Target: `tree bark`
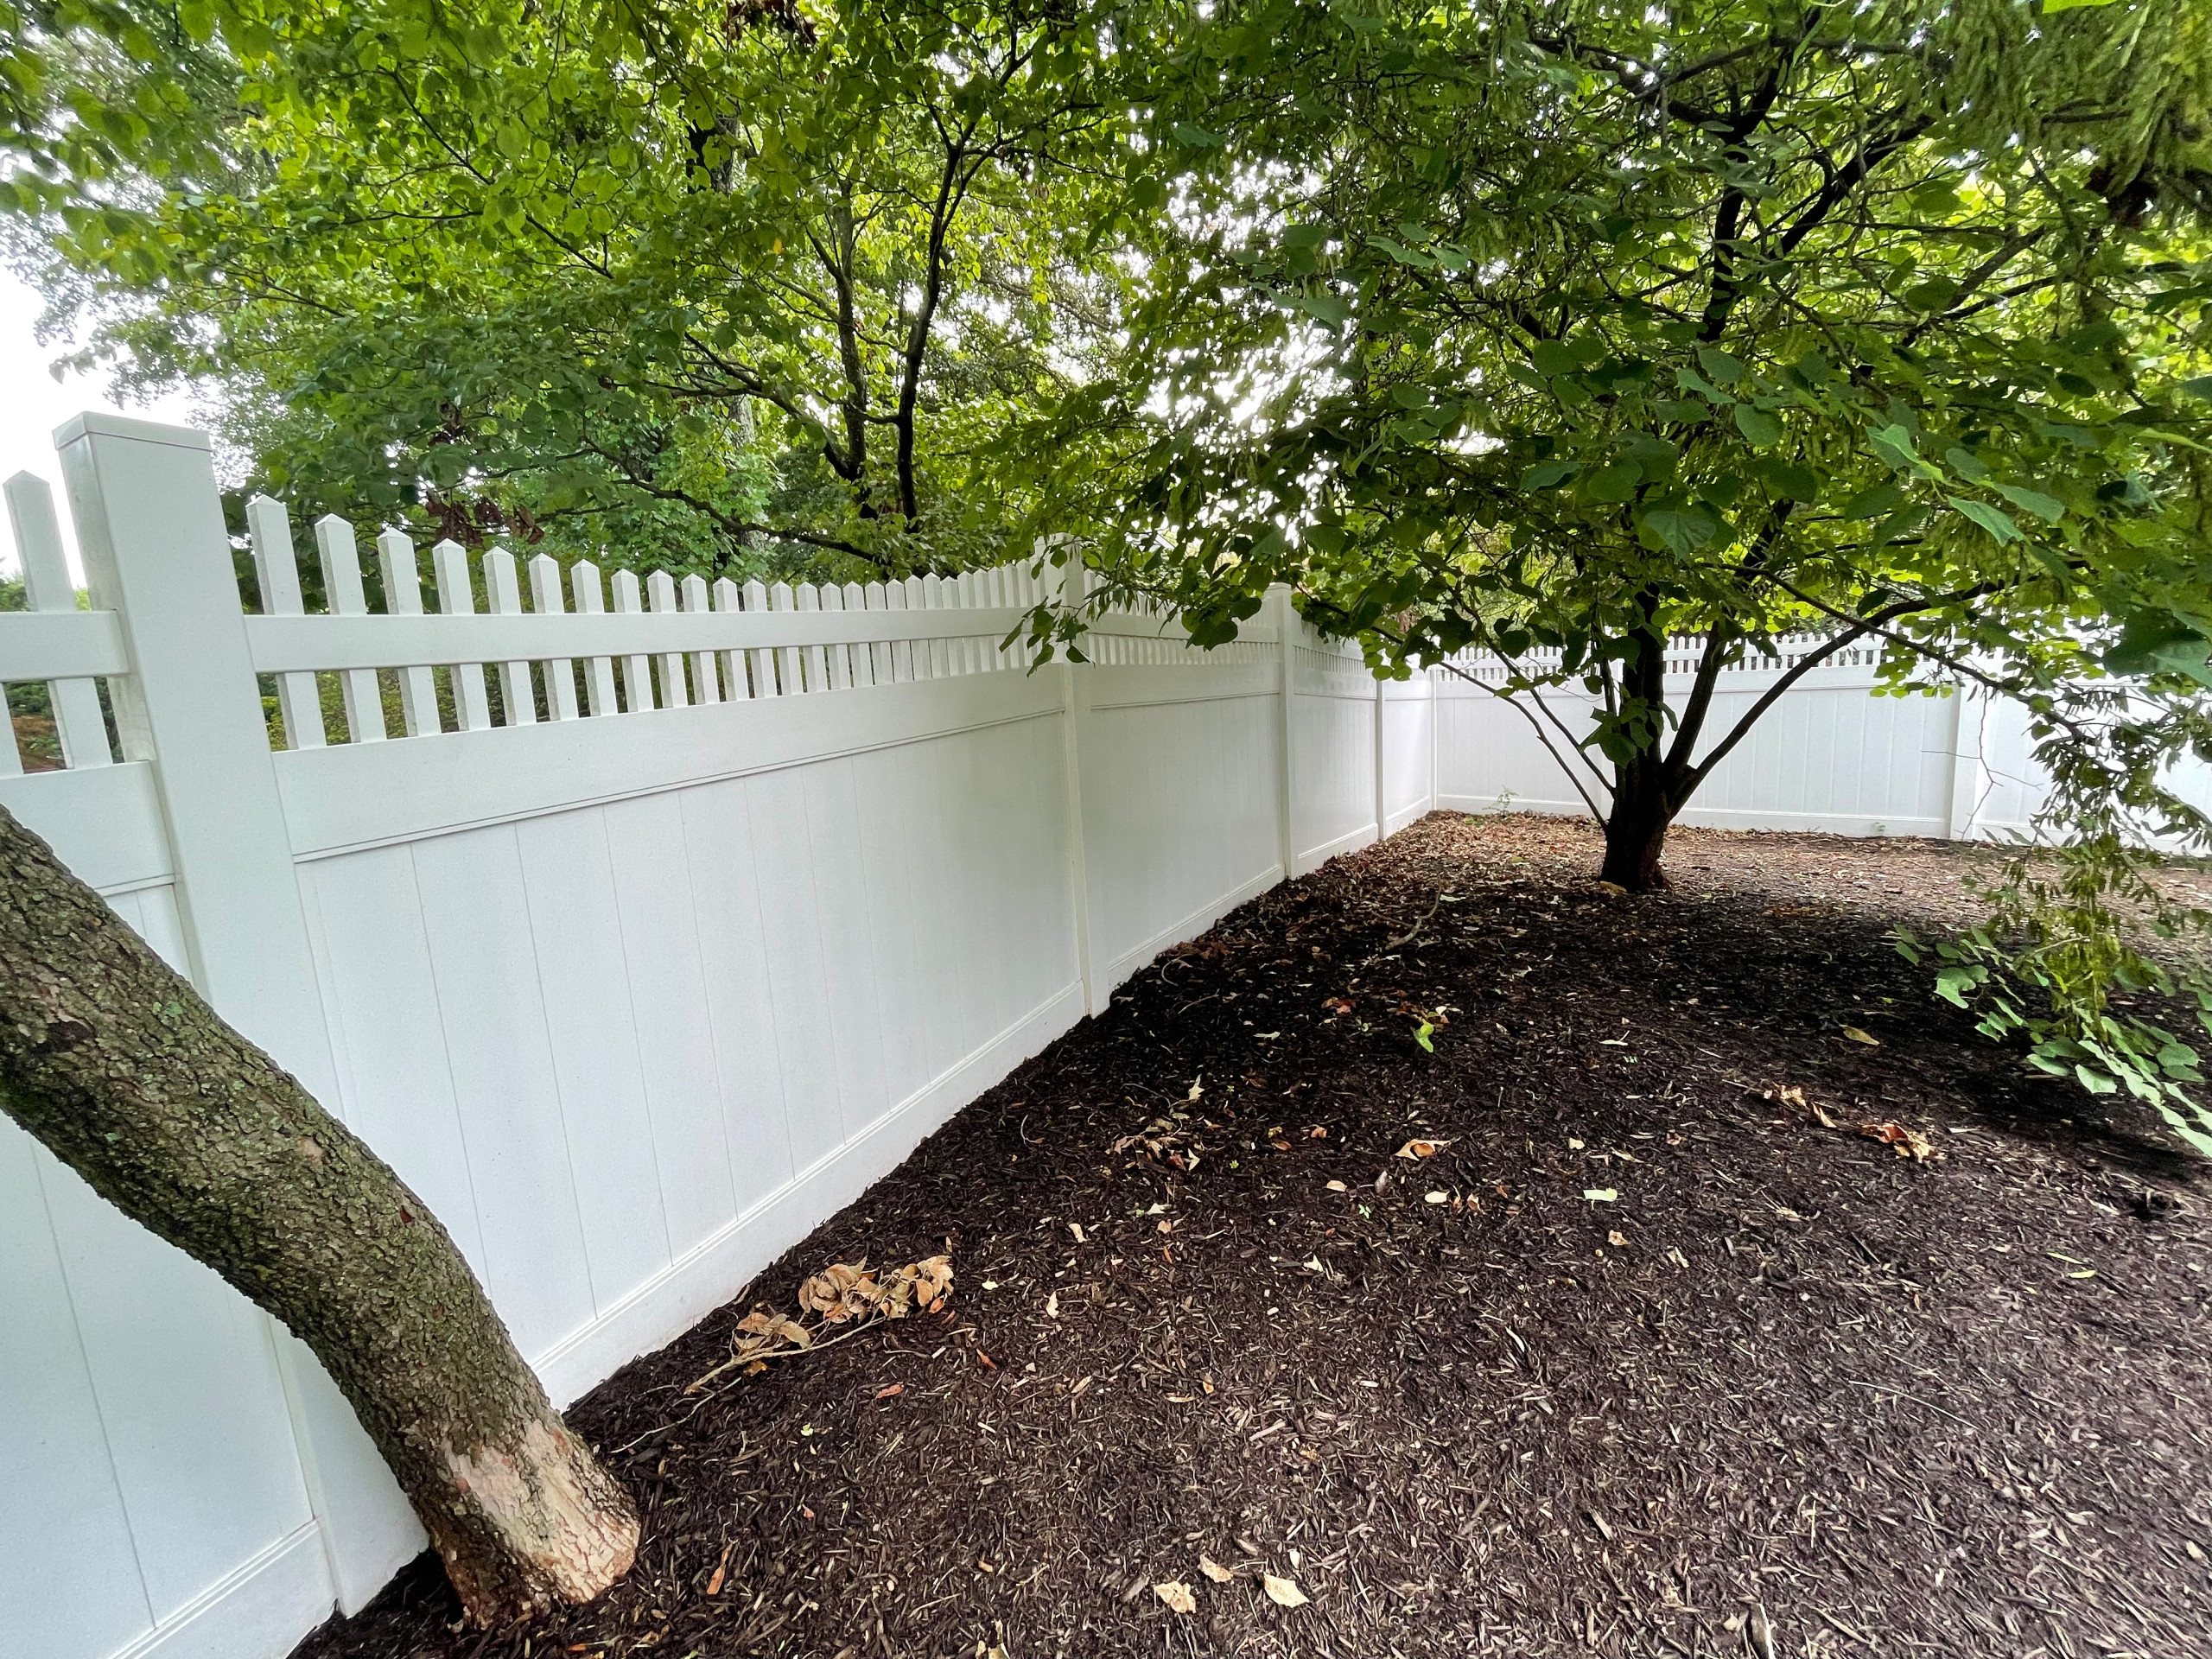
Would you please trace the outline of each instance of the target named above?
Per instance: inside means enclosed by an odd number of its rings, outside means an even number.
[[[1662,890],[1670,885],[1660,864],[1674,812],[1661,790],[1636,772],[1654,768],[1624,769],[1605,825],[1606,844],[1599,878],[1634,893]]]
[[[33,835],[0,808],[0,1107],[124,1212],[213,1269],[306,1342],[329,1371],[415,1506],[471,1619],[482,1624],[560,1599],[588,1601],[631,1567],[640,1528],[631,1497],[565,1427],[442,1225],[397,1176],[275,1063],[228,1026]]]

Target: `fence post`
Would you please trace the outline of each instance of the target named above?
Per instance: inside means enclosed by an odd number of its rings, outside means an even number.
[[[1082,786],[1082,727],[1088,713],[1088,683],[1083,667],[1063,656],[1053,670],[1060,677],[1063,712],[1063,760],[1067,822],[1069,877],[1072,892],[1075,939],[1085,1014],[1100,1012],[1091,941],[1090,895],[1087,876]],[[1087,594],[1087,575],[1079,546],[1071,540],[1065,544],[1065,563],[1059,574],[1062,602],[1071,612],[1080,609]],[[1049,539],[1038,543],[1039,554],[1049,554],[1056,543]]]
[[[55,441],[94,607],[117,612],[131,671],[110,686],[126,759],[150,761],[169,841],[176,901],[192,980],[223,1018],[276,1059],[335,1114],[337,1079],[208,442],[200,432],[123,417],[87,413],[60,427]],[[346,1402],[303,1346],[288,1336],[277,1343],[310,1501],[320,1522],[336,1594],[358,1607],[421,1545],[411,1512]]]
[[[1277,777],[1277,808],[1279,849],[1282,880],[1294,880],[1296,849],[1294,763],[1295,631],[1299,620],[1292,605],[1290,587],[1280,583],[1270,586],[1266,596],[1267,608],[1278,638],[1280,717],[1278,726],[1281,760]]]

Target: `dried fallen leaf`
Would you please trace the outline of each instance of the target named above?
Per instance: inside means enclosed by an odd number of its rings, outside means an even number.
[[[1173,1611],[1187,1615],[1196,1613],[1195,1598],[1189,1586],[1180,1581],[1166,1581],[1154,1585],[1154,1594]]]
[[[1068,1226],[1076,1242],[1080,1244],[1086,1242],[1085,1230],[1080,1223],[1070,1222]]]
[[[1202,1553],[1198,1563],[1200,1570],[1206,1578],[1217,1584],[1226,1583],[1231,1580],[1235,1575],[1231,1570],[1213,1560],[1210,1556]]]
[[[1608,1232],[1608,1243],[1616,1248],[1625,1248],[1630,1241],[1617,1230]]]
[[[1854,1026],[1844,1026],[1841,1033],[1850,1040],[1869,1046],[1881,1046],[1880,1039],[1861,1028]]]
[[[1450,1141],[1414,1138],[1408,1141],[1394,1155],[1398,1158],[1411,1160],[1425,1159],[1433,1155],[1442,1147],[1450,1144]]]
[[[891,1384],[879,1389],[875,1392],[874,1398],[879,1401],[897,1397],[904,1393],[903,1382]]]
[[[1262,1573],[1263,1590],[1270,1600],[1285,1608],[1294,1608],[1306,1605],[1309,1599],[1296,1583],[1289,1580],[1269,1573]]]
[[[916,1312],[934,1312],[942,1307],[954,1281],[950,1256],[935,1256],[884,1273],[868,1268],[866,1262],[834,1263],[804,1281],[798,1292],[802,1318],[811,1314],[817,1322],[810,1326],[775,1309],[755,1308],[740,1319],[733,1334],[730,1359],[693,1381],[685,1392],[696,1392],[732,1369],[753,1376],[766,1369],[766,1361],[807,1351],[824,1340],[827,1327],[842,1325],[856,1327],[874,1320],[903,1319]]]
[[[1334,1015],[1340,1017],[1351,1014],[1356,1005],[1351,999],[1342,997],[1334,997],[1325,1000],[1323,1006]]]
[[[1060,1315],[1056,1291],[1048,1294],[1045,1310],[1048,1317],[1058,1319]]]
[[[1924,1161],[1936,1155],[1936,1149],[1929,1140],[1914,1130],[1895,1122],[1864,1123],[1859,1131],[1861,1135],[1893,1147],[1900,1157],[1908,1157],[1916,1161]]]
[[[727,1565],[734,1547],[734,1542],[724,1546],[718,1563],[705,1589],[705,1596],[711,1598],[719,1594],[726,1580]]]
[[[1326,1183],[1326,1189],[1332,1192],[1348,1192],[1349,1188],[1345,1183],[1339,1179],[1332,1179]]]
[[[1443,1190],[1432,1190],[1425,1194],[1425,1200],[1427,1204],[1440,1205],[1448,1202],[1449,1193]]]
[[[1203,1092],[1203,1080],[1202,1076],[1194,1079],[1186,1096],[1186,1101],[1195,1103],[1200,1099]]]

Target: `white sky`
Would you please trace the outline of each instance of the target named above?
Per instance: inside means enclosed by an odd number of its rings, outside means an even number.
[[[54,486],[72,574],[80,586],[83,579],[66,504],[60,501],[59,471],[53,443],[53,431],[74,415],[89,410],[114,410],[140,418],[188,425],[194,424],[188,398],[175,396],[148,405],[125,406],[110,396],[103,378],[76,375],[57,383],[49,365],[67,351],[66,342],[40,346],[34,332],[43,302],[35,289],[0,266],[0,480],[29,470]],[[0,533],[0,568],[12,575],[19,569],[11,534]]]

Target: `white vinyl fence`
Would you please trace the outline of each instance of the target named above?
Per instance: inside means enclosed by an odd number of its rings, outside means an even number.
[[[1847,647],[1787,690],[1704,782],[1679,821],[1704,827],[1967,839],[1999,839],[2027,832],[2046,792],[2021,707],[1973,687],[1876,696],[1878,647]],[[1483,685],[1503,686],[1507,672],[1498,659],[1472,653],[1456,660],[1464,674],[1433,670],[1436,807],[1472,812],[1513,810],[1573,815],[1587,812],[1575,780],[1602,804],[1604,795],[1571,742],[1590,734],[1596,698],[1577,687],[1503,701]],[[1696,754],[1707,755],[1777,680],[1823,642],[1810,635],[1779,639],[1775,657],[1751,655],[1722,671]],[[1702,640],[1681,637],[1670,641],[1666,671],[1669,699],[1677,707],[1692,683]],[[2212,769],[2192,762],[2167,781],[2196,804],[2212,810]]]
[[[1152,957],[1271,884],[1423,814],[1434,792],[1428,682],[1379,688],[1347,649],[1319,642],[1277,596],[1236,643],[1202,654],[1160,615],[1109,616],[1088,645],[1093,664],[1027,672],[997,647],[1041,588],[1031,567],[841,591],[682,582],[435,549],[434,593],[419,593],[413,547],[328,518],[297,532],[270,501],[249,512],[264,614],[243,615],[207,446],[190,431],[86,416],[58,439],[93,609],[77,612],[46,486],[24,475],[6,487],[34,610],[0,617],[0,679],[50,683],[67,769],[0,778],[0,798],[142,934],[398,1169],[445,1222],[560,1403],[683,1331]],[[423,1542],[392,1482],[312,1356],[211,1274],[125,1219],[13,1126],[0,1119],[0,1655],[27,1659],[267,1659],[339,1606],[358,1609]],[[296,553],[316,559],[334,614],[302,614]],[[271,753],[256,677],[275,676],[289,743]],[[346,715],[325,730],[315,676],[336,673]],[[361,574],[376,559],[390,613],[368,613]],[[106,682],[123,751],[111,754],[94,683]]]
[[[32,610],[0,616],[0,681],[48,683],[67,767],[26,777],[0,744],[0,800],[407,1179],[444,1220],[558,1403],[678,1334],[1156,955],[1269,886],[1443,807],[1581,810],[1568,781],[1513,708],[1446,670],[1378,686],[1351,648],[1319,639],[1278,593],[1236,643],[1201,653],[1161,614],[1109,615],[1086,644],[1093,662],[1028,672],[998,644],[1059,573],[1032,565],[864,588],[735,587],[435,548],[429,595],[406,538],[322,519],[310,535],[331,613],[303,615],[294,526],[267,500],[248,512],[264,614],[243,615],[207,445],[191,431],[90,415],[61,429],[60,461],[94,608],[78,612],[47,486],[25,474],[5,486]],[[423,1544],[420,1531],[345,1404],[307,1351],[207,1271],[126,1220],[7,1121],[0,1119],[0,1657],[17,1659],[272,1659],[336,1606],[356,1610]],[[1958,696],[1876,699],[1863,652],[1810,674],[1715,773],[1691,823],[1953,836],[2024,822],[2035,791],[2014,717]],[[1717,734],[1780,671],[1756,661],[1730,671],[1713,715]],[[274,677],[288,743],[272,753],[257,683]],[[345,715],[326,729],[320,688],[335,674]],[[106,682],[122,748],[111,753],[95,683]],[[387,608],[368,613],[362,573],[373,557]],[[1587,703],[1553,703],[1579,732]]]

